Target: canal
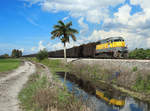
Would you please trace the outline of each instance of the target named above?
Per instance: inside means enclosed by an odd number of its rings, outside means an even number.
[[[89,93],[82,89],[81,88],[79,85],[80,84],[77,84],[68,80],[67,79],[65,83],[67,87],[70,92],[75,94],[78,98],[81,98],[81,96],[83,100],[89,108],[93,111],[150,111],[150,105],[147,103],[133,98],[127,95],[124,95],[124,93],[122,97],[122,94],[116,95],[119,97],[116,97],[122,100],[124,104],[123,104],[120,106],[118,106],[114,104],[110,104],[110,101],[107,101],[111,99],[111,101],[113,97],[111,97],[109,96],[115,95],[110,93],[105,91],[105,92],[100,90],[103,95],[107,95],[107,96],[105,96],[109,98],[105,98],[93,95],[94,94],[89,94]],[[61,81],[64,82],[63,76],[61,76],[58,74]],[[108,94],[109,94],[111,95],[108,96]],[[115,96],[114,98],[116,98]]]

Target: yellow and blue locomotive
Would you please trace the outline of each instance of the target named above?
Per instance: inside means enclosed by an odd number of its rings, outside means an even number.
[[[128,50],[125,44],[125,42],[123,38],[121,37],[113,37],[109,38],[106,39],[102,40],[101,40],[97,42],[96,47],[95,55],[96,57],[100,57],[104,56],[105,57],[110,56],[116,58],[126,58],[128,55]]]

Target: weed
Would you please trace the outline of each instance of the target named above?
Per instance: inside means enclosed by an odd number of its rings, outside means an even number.
[[[44,58],[48,58],[48,52],[45,48],[44,50],[40,50],[36,56],[36,58],[40,61],[46,59]]]
[[[145,80],[142,76],[138,75],[137,80],[136,78],[136,82],[132,87],[134,90],[143,92],[144,91],[149,93],[150,91],[150,82],[149,78],[150,80],[150,76],[149,74]]]
[[[39,77],[39,75],[37,74],[35,74],[31,76],[29,82],[24,89],[20,92],[19,97],[20,100],[22,104],[24,110],[25,109],[27,111],[32,109],[35,104],[33,103],[33,99],[32,99],[34,95],[38,89],[46,87],[46,83],[47,81],[46,77]]]
[[[138,70],[137,66],[133,67],[132,71],[135,72]]]

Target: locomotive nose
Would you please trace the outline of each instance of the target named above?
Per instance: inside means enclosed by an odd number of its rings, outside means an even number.
[[[120,50],[121,52],[125,53],[129,52],[128,51],[127,47],[121,47]]]

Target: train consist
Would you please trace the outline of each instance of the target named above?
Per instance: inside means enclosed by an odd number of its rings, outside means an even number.
[[[121,37],[112,37],[110,38],[104,39],[96,42],[85,44],[67,49],[67,57],[70,58],[90,58],[88,57],[93,58],[127,58],[128,54],[128,50],[125,44],[125,42],[123,38]],[[49,52],[49,57],[57,58],[61,58],[64,57],[64,51],[62,50],[59,50],[55,51]],[[26,55],[26,57],[32,57],[36,56],[36,54],[32,54],[30,55]]]

